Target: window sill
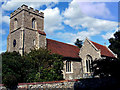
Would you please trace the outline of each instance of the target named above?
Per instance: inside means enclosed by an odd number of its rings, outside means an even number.
[[[66,74],[69,74],[74,72],[66,72]]]

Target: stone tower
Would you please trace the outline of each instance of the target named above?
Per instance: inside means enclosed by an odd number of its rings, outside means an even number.
[[[30,49],[36,48],[36,49],[41,47],[42,48],[46,48],[46,34],[44,32],[44,13],[42,12],[38,13],[40,12],[38,10],[34,10],[34,9],[30,7],[29,9],[28,6],[24,5],[21,6],[21,7],[16,10],[12,13],[11,12],[10,19],[10,27],[9,34],[7,40],[7,51],[10,52],[16,51],[20,53],[22,55],[26,52],[30,52]]]

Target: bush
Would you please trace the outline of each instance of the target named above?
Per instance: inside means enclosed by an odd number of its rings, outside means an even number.
[[[12,90],[16,90],[18,83],[16,77],[13,75],[6,75],[3,79],[3,83],[6,88]]]

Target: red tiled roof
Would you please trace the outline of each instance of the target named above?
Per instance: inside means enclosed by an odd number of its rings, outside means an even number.
[[[39,34],[45,35],[47,34],[43,31],[39,30],[37,30]]]
[[[77,58],[81,58],[79,56],[79,53],[80,49],[76,46],[72,45],[61,42],[55,41],[56,40],[47,39],[47,46],[48,50],[49,50],[53,53],[55,53],[61,55],[65,57]]]
[[[105,46],[99,44],[95,42],[91,41],[94,46],[98,49],[100,49],[101,53],[101,55],[110,57],[114,57],[115,59],[115,55]]]

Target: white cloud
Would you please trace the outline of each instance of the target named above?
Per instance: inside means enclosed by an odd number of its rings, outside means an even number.
[[[53,6],[58,3],[58,0],[53,1],[55,0],[48,0],[50,1],[44,0],[45,1],[41,0],[11,0],[9,1],[4,2],[3,6],[2,4],[2,9],[5,10],[9,11],[10,10],[14,10],[24,4],[28,5],[30,7],[34,7],[32,8],[38,9],[42,6],[45,5],[51,7],[49,6]]]
[[[6,52],[6,50],[0,50],[0,54],[4,52]]]
[[[105,3],[102,3],[98,2],[100,3],[86,2],[79,2],[79,6],[82,12],[87,15],[89,16],[96,17],[102,17],[106,19],[109,18],[113,18],[113,17],[110,12],[108,8],[107,8]]]
[[[48,8],[43,11],[44,12],[45,20],[44,18],[45,22],[45,31],[50,34],[51,33],[57,30],[60,30],[64,28],[62,25],[62,15],[61,17],[60,12],[58,8],[57,7],[53,9],[49,8]]]
[[[46,3],[46,1],[38,3],[38,0],[37,2],[32,0],[31,1],[25,0],[10,0],[12,1],[8,1],[2,5],[2,9],[5,10],[14,10],[22,5],[23,3],[36,9],[39,9],[41,6],[46,5],[47,7],[47,9],[43,10],[45,18],[44,17],[45,23],[45,30],[47,33],[48,34],[54,33],[54,31],[59,30],[61,30],[65,27],[62,25],[63,19],[64,16],[64,23],[75,29],[87,28],[87,31],[82,31],[75,33],[71,33],[67,32],[63,33],[56,33],[55,32],[54,37],[61,38],[59,39],[63,39],[67,42],[71,43],[75,42],[76,38],[82,39],[82,40],[86,38],[86,37],[91,38],[89,37],[94,36],[100,34],[104,31],[104,32],[108,32],[107,36],[105,37],[105,35],[101,35],[103,36],[101,37],[107,38],[114,29],[118,24],[115,22],[104,20],[97,19],[92,17],[89,17],[92,16],[97,16],[106,17],[111,15],[109,11],[106,7],[104,3],[98,3],[100,4],[92,3],[83,3],[86,5],[82,7],[81,3],[79,3],[74,0],[70,3],[68,8],[62,13],[62,15],[61,16],[60,11],[57,7],[52,9],[51,7],[55,6],[55,4],[59,3],[52,0],[49,1],[53,1],[53,3],[49,2]],[[8,16],[4,16],[4,17],[3,21],[7,23],[10,21],[7,21]],[[86,9],[90,8],[89,9],[89,10]],[[90,15],[90,16],[88,16],[87,15]],[[88,14],[86,15],[84,14]],[[91,6],[93,7],[90,7]]]
[[[2,10],[0,8],[0,25],[2,21]]]
[[[6,34],[5,30],[0,29],[0,34],[4,35],[5,34]]]
[[[104,20],[93,18],[82,13],[80,6],[78,2],[72,1],[69,5],[69,6],[65,11],[64,13],[63,11],[63,15],[66,19],[65,18],[64,23],[70,26],[75,29],[78,29],[82,27],[83,28],[87,28],[86,35],[88,37],[94,36],[100,34],[104,31],[105,32],[109,32],[113,31],[117,26],[118,24],[119,23],[115,22]],[[86,33],[78,32],[80,33],[84,35]]]
[[[111,38],[111,36],[112,38],[114,33],[113,32],[109,32],[104,35],[102,35],[103,38],[107,40]]]
[[[72,44],[74,45],[74,41],[75,42],[77,38],[81,40],[84,40],[87,36],[90,40],[91,35],[92,37],[93,35],[99,33],[97,32],[93,32],[81,31],[82,32],[73,33],[67,32],[63,33],[61,32],[57,33],[50,37],[52,37],[52,38],[56,37],[58,39],[62,40],[67,43]]]
[[[3,52],[7,51],[5,50],[3,50],[2,47],[7,45],[7,40],[4,40],[0,39],[0,53]]]
[[[114,33],[118,31],[119,29],[120,28],[116,28],[116,30],[112,32],[109,32],[104,35],[102,35],[103,38],[107,40],[111,38],[114,38]]]
[[[74,0],[77,2],[119,2],[119,0]]]
[[[45,19],[45,29],[47,33],[51,33],[55,31],[56,30],[60,30],[64,28],[61,23],[62,21],[62,15],[61,17],[60,12],[58,8],[51,9],[51,7],[55,6],[58,2],[58,0],[48,0],[50,1],[45,0],[44,2],[41,0],[37,1],[31,0],[32,1],[25,0],[21,0],[23,1],[19,0],[15,1],[17,0],[13,0],[5,2],[2,6],[3,11],[7,10],[7,11],[11,10],[15,10],[16,9],[22,5],[24,4],[28,5],[28,8],[31,7],[35,9],[40,9],[41,6],[46,5],[47,7],[47,9],[41,11],[45,12],[44,13],[45,17],[44,21]],[[2,22],[4,22],[8,24],[9,24],[10,20],[9,22],[9,16],[3,16],[2,18]]]
[[[8,16],[2,16],[2,22],[4,22],[9,25],[10,21],[10,17]]]

